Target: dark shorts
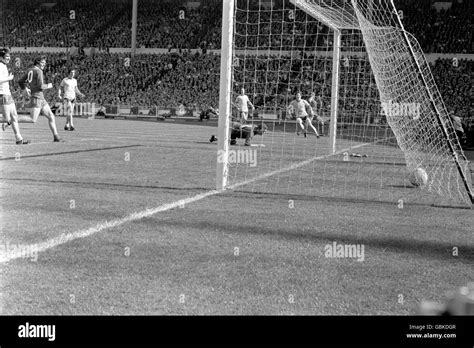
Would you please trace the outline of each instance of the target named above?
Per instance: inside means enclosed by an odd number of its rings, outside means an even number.
[[[237,122],[232,125],[231,132],[231,139],[235,139],[239,138],[248,139],[252,137],[252,133],[253,127],[244,126],[240,126]]]
[[[32,97],[31,98],[30,103],[28,106],[31,108],[37,108],[42,109],[43,107],[48,105],[48,104],[44,98]]]
[[[9,105],[14,103],[13,97],[10,95],[6,95],[0,94],[0,105]]]
[[[305,121],[306,123],[307,117],[308,116],[303,116],[305,117],[300,117],[304,123]]]

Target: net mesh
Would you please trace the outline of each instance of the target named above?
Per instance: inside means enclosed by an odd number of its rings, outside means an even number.
[[[284,195],[298,195],[359,200],[465,205],[469,199],[452,156],[448,151],[426,94],[422,89],[415,69],[396,25],[393,12],[384,1],[364,1],[324,0],[266,1],[235,0],[231,100],[235,101],[243,88],[256,109],[255,117],[249,116],[247,123],[254,126],[265,122],[269,131],[262,136],[254,136],[250,147],[244,146],[244,141],[237,139],[237,145],[230,147],[228,189],[248,192]],[[426,77],[449,133],[449,138],[459,155],[462,167],[466,170],[468,163],[464,159],[453,129],[422,52],[412,37],[416,56]],[[317,116],[312,123],[321,137],[317,138],[310,126],[306,138],[288,108],[298,90],[304,99],[310,100],[313,92],[312,109]],[[429,183],[418,188],[412,185],[410,175],[413,169],[421,166],[427,170]],[[340,32],[340,54],[338,64],[334,64],[335,28]],[[331,123],[335,129],[335,147],[328,136]],[[239,110],[233,106],[231,114],[234,120],[239,119]],[[330,122],[332,105],[336,107],[335,122]]]
[[[400,147],[405,155],[407,166],[411,171],[421,167],[428,173],[428,183],[422,187],[443,197],[449,196],[456,200],[471,202],[459,172],[458,164],[464,173],[469,173],[469,162],[465,159],[453,126],[424,55],[416,39],[409,33],[405,34],[397,24],[395,12],[390,10],[390,2],[373,2],[372,11],[368,11],[368,0],[354,1],[357,15],[369,55],[370,63],[376,79],[382,104],[387,108],[387,120],[397,139]],[[469,186],[471,186],[470,175],[466,175]]]

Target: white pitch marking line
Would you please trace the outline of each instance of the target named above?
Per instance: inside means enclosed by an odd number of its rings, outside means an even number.
[[[51,141],[48,141],[46,142],[31,142],[30,144],[19,146],[21,145],[13,144],[2,144],[2,146],[6,146],[17,147],[20,148],[18,149],[25,148],[25,146],[37,145],[44,144],[51,144],[55,142]],[[100,138],[83,138],[85,139],[71,140],[66,140],[63,142],[60,143],[62,144],[78,142],[94,140],[100,140]]]
[[[64,233],[57,237],[55,237],[44,242],[28,245],[27,250],[35,249],[38,253],[43,252],[71,241],[93,235],[106,229],[117,227],[123,224],[154,215],[160,212],[164,212],[186,204],[192,203],[211,196],[216,195],[224,191],[216,190],[212,190],[207,192],[156,207],[133,213],[125,217],[103,222],[89,228],[70,233]],[[264,174],[258,176],[254,178],[229,186],[226,190],[231,190],[277,174],[293,170],[317,160],[322,159],[341,154],[349,150],[371,144],[369,143],[364,143],[345,149],[338,151],[333,154],[318,156],[309,159],[299,163]],[[0,263],[3,263],[20,258],[24,256],[24,249],[17,252],[10,253],[6,252],[0,253]]]
[[[59,236],[46,241],[34,244],[28,246],[30,250],[35,249],[39,253],[74,240],[87,237],[109,228],[113,228],[121,225],[125,223],[151,216],[157,213],[167,211],[185,204],[188,204],[219,193],[217,190],[213,190],[195,196],[179,200],[175,202],[148,209],[138,212],[133,213],[125,217],[103,222],[96,225],[96,226],[70,233],[64,233]],[[19,258],[23,256],[23,249],[15,253],[6,253],[0,254],[0,263],[2,263]]]

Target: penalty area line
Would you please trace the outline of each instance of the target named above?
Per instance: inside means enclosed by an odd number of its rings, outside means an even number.
[[[31,250],[35,250],[40,253],[74,240],[88,237],[109,228],[113,228],[129,222],[152,216],[157,213],[167,211],[176,208],[180,206],[198,201],[207,197],[215,195],[220,192],[216,190],[212,190],[195,196],[186,198],[170,203],[161,205],[155,208],[151,208],[138,212],[133,213],[125,217],[103,222],[89,228],[70,233],[64,233],[59,236],[43,242],[30,244],[27,249]],[[24,256],[24,250],[20,250],[16,252],[6,252],[0,253],[0,263],[4,263]]]
[[[88,237],[107,229],[117,227],[126,223],[134,221],[176,208],[183,205],[192,203],[218,194],[224,192],[220,190],[212,190],[207,192],[156,207],[147,209],[139,212],[135,212],[127,216],[100,223],[92,227],[69,233],[64,233],[59,236],[43,242],[35,243],[28,245],[28,250],[35,250],[40,253],[75,240]],[[371,143],[365,143],[341,150],[331,154],[313,157],[309,159],[268,173],[262,174],[254,178],[229,186],[226,190],[233,190],[237,188],[271,176],[293,170],[306,165],[314,161],[338,155],[352,149],[368,145]],[[0,253],[0,263],[5,263],[20,258],[24,257],[24,250],[20,250],[13,252],[6,252]]]

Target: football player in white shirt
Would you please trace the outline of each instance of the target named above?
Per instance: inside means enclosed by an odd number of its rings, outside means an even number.
[[[252,112],[255,110],[254,106],[250,101],[248,97],[245,93],[245,89],[241,87],[241,94],[236,98],[236,102],[234,105],[237,109],[239,113],[239,121],[243,123],[247,122],[248,114],[248,110],[249,112],[248,106],[250,105]]]
[[[312,128],[315,133],[317,138],[319,138],[319,134],[316,129],[312,124],[313,115],[313,110],[310,105],[307,101],[301,98],[301,92],[296,92],[296,98],[289,104],[288,111],[296,116],[297,126],[297,135],[301,134],[300,133],[298,127],[299,126],[303,132],[305,138],[306,136],[306,129],[308,126]]]
[[[11,94],[9,85],[9,81],[13,80],[14,76],[8,72],[7,65],[10,61],[10,54],[8,49],[0,49],[0,110],[2,114],[5,119],[5,123],[2,124],[3,132],[10,125],[11,125],[15,135],[17,145],[27,144],[31,141],[23,139],[19,131],[18,118],[16,107],[15,103]]]
[[[73,114],[74,106],[76,98],[76,94],[79,96],[84,97],[84,95],[79,91],[77,81],[74,77],[76,72],[76,69],[70,69],[68,77],[64,78],[60,84],[58,91],[58,97],[60,101],[63,97],[61,93],[63,90],[64,94],[64,109],[66,113],[66,124],[64,128],[67,131],[74,131],[75,129],[73,123]]]

